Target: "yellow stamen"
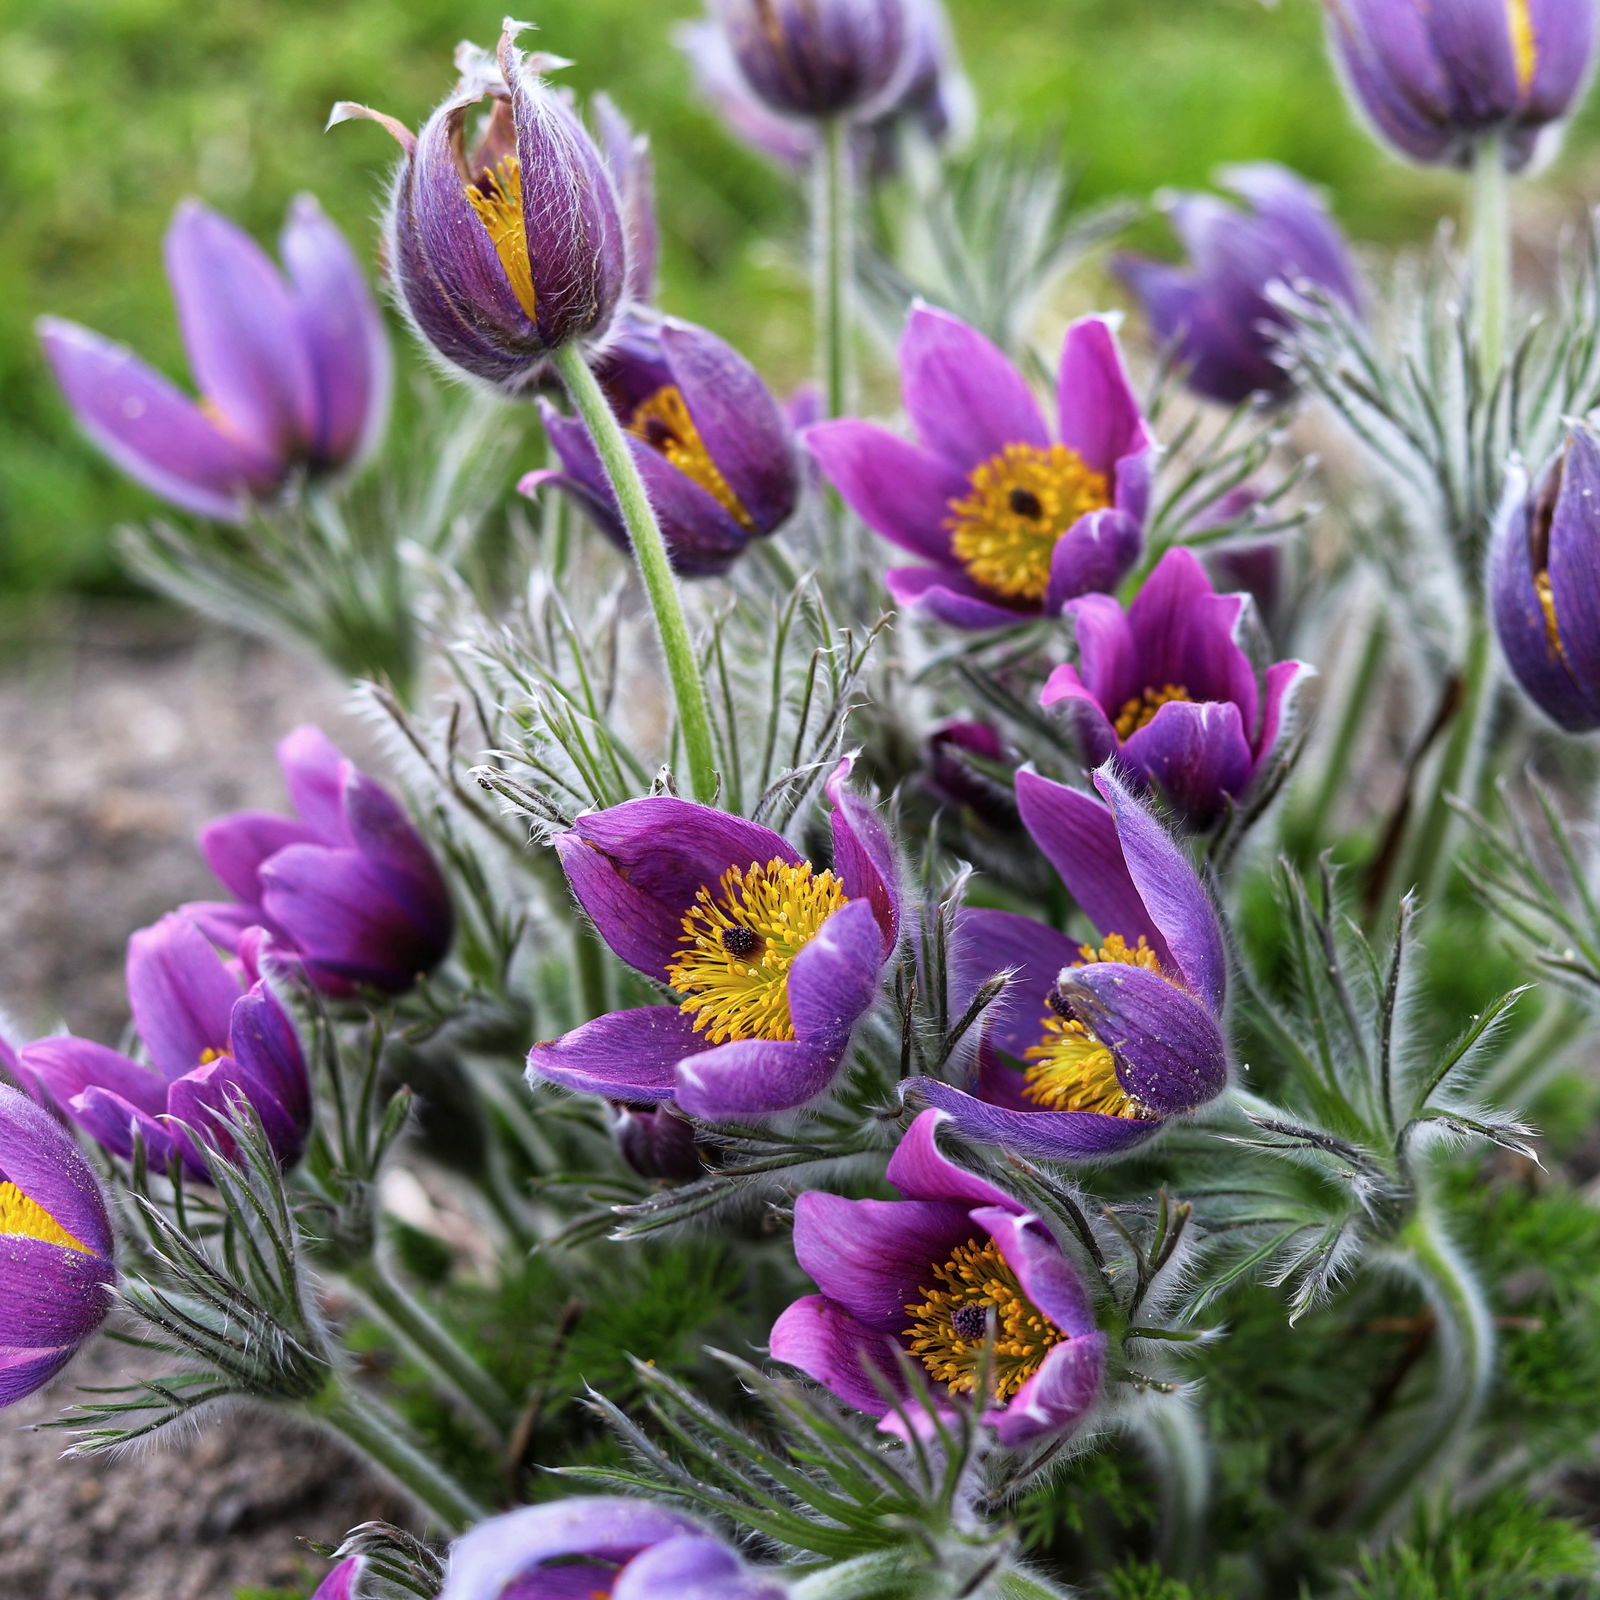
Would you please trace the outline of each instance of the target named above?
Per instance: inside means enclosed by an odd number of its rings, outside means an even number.
[[[675,385],[662,386],[636,407],[628,424],[628,431],[651,445],[694,482],[711,494],[744,528],[754,529],[754,522],[713,459],[692,418],[680,389]]]
[[[227,1052],[207,1046],[201,1053],[199,1060],[199,1065],[204,1066],[223,1058]]]
[[[89,1254],[95,1253],[69,1233],[40,1205],[11,1182],[0,1182],[0,1236],[33,1238]]]
[[[715,891],[703,886],[683,919],[684,939],[667,973],[668,981],[684,997],[680,1008],[694,1019],[693,1028],[715,1044],[744,1039],[794,1040],[789,1004],[788,977],[793,961],[830,915],[848,901],[842,884],[831,871],[814,872],[810,864],[775,860],[743,869],[728,868]]]
[[[530,254],[523,217],[520,159],[509,154],[493,167],[484,167],[480,184],[468,185],[465,191],[468,200],[488,233],[517,302],[530,319],[536,318],[536,297]]]
[[[1059,538],[1083,515],[1111,504],[1107,477],[1092,470],[1076,452],[1059,443],[1046,449],[1018,443],[980,464],[970,475],[970,493],[950,504],[946,527],[952,536],[952,549],[974,580],[993,593],[1012,599],[1041,601],[1047,592],[1052,555]]]
[[[1530,0],[1508,0],[1508,18],[1518,86],[1521,93],[1526,94],[1531,86],[1537,62],[1538,39],[1533,24]]]
[[[1535,573],[1534,585],[1544,619],[1548,641],[1554,654],[1565,663],[1566,656],[1560,635],[1551,580],[1547,569]]]
[[[1114,726],[1119,739],[1124,740],[1148,724],[1163,705],[1174,702],[1189,702],[1192,698],[1184,686],[1168,683],[1159,689],[1147,687],[1141,694],[1131,697],[1124,703],[1115,720]]]
[[[1149,1115],[1141,1103],[1124,1089],[1117,1074],[1115,1054],[1089,1027],[1077,1020],[1046,1011],[1040,1042],[1025,1051],[1023,1096],[1048,1111],[1086,1111],[1126,1118],[1140,1118]],[[1129,964],[1160,973],[1160,962],[1143,935],[1132,948],[1121,935],[1109,934],[1101,946],[1080,945],[1078,965],[1096,962]]]
[[[975,1238],[956,1248],[949,1261],[931,1268],[939,1287],[921,1287],[925,1300],[906,1305],[914,1324],[903,1332],[912,1353],[922,1361],[930,1376],[956,1394],[974,1392],[984,1350],[990,1308],[994,1311],[993,1400],[1007,1401],[1037,1372],[1050,1348],[1067,1337],[1028,1300],[1015,1274],[992,1240],[980,1245]]]

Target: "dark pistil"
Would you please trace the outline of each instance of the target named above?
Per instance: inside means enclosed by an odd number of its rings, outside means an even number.
[[[1017,515],[1035,520],[1041,518],[1043,514],[1042,504],[1036,494],[1026,488],[1016,487],[1009,492],[1009,502],[1011,510]]]
[[[740,926],[735,926],[722,930],[721,941],[724,949],[731,956],[737,959],[747,959],[760,947],[761,939],[753,930]]]
[[[984,1339],[987,1327],[987,1307],[968,1302],[957,1307],[951,1315],[951,1328],[956,1337],[969,1344]]]

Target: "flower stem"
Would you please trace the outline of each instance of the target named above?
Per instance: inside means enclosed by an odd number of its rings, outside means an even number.
[[[710,804],[717,790],[711,723],[703,680],[661,531],[625,435],[579,347],[569,343],[555,350],[553,362],[594,444],[616,498],[655,620],[674,694],[694,799]]]
[[[446,1388],[460,1397],[499,1440],[508,1438],[515,1424],[517,1407],[497,1383],[434,1316],[388,1274],[376,1257],[348,1271],[347,1279],[385,1328]]]
[[[816,324],[818,344],[818,370],[823,380],[824,416],[831,419],[845,415],[850,404],[852,379],[850,357],[852,257],[851,196],[847,121],[836,117],[822,123],[816,163],[814,210],[816,237]]]
[[[343,1378],[334,1378],[319,1396],[310,1402],[311,1413],[339,1434],[430,1511],[449,1533],[457,1533],[488,1515],[486,1510],[446,1471],[428,1457],[404,1423],[377,1400],[357,1393]]]
[[[1494,384],[1503,365],[1511,284],[1511,234],[1508,181],[1503,136],[1490,133],[1479,142],[1473,158],[1471,212],[1474,314],[1479,373],[1486,389]]]
[[[1371,719],[1372,694],[1388,645],[1388,620],[1386,611],[1378,607],[1370,616],[1367,634],[1336,732],[1328,748],[1326,764],[1303,825],[1307,842],[1313,850],[1320,847],[1330,810],[1350,770],[1355,743]]]

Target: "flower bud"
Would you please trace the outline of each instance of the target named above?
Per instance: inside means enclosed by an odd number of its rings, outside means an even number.
[[[447,363],[510,392],[522,391],[539,380],[545,358],[562,344],[604,338],[627,279],[627,240],[617,188],[604,160],[570,104],[541,75],[560,62],[549,56],[525,56],[513,46],[517,25],[508,23],[494,58],[469,45],[459,51],[460,83],[415,136],[394,120],[347,102],[334,107],[333,122],[364,116],[380,122],[405,150],[386,221],[387,259],[404,309],[415,330]],[[487,100],[491,109],[477,142],[468,150],[465,125],[468,113]]]
[[[702,1176],[705,1170],[697,1151],[693,1126],[669,1107],[618,1102],[613,1105],[612,1130],[619,1152],[630,1168],[643,1177],[671,1182],[686,1182]]]
[[[1572,429],[1566,447],[1534,490],[1524,472],[1516,469],[1495,526],[1490,553],[1490,598],[1494,622],[1506,660],[1522,689],[1554,721],[1572,733],[1600,729],[1600,438],[1585,426]]]
[[[1571,112],[1593,65],[1597,0],[1338,0],[1326,0],[1331,45],[1351,97],[1381,138],[1403,155],[1422,164],[1467,164],[1478,141],[1493,134],[1504,137],[1506,165],[1517,171],[1531,160],[1543,134]]]

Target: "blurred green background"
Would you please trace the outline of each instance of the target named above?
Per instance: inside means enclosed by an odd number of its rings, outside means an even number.
[[[502,8],[477,0],[7,0],[0,76],[0,596],[119,587],[108,535],[116,521],[147,514],[153,505],[79,441],[39,359],[30,327],[45,310],[77,319],[129,343],[174,375],[184,370],[160,264],[161,235],[175,201],[193,192],[271,240],[291,194],[306,188],[370,251],[391,144],[377,128],[362,124],[321,132],[331,103],[349,97],[417,123],[450,84],[450,48],[463,36],[491,44]],[[956,32],[985,116],[1033,130],[1059,130],[1085,200],[1200,184],[1219,161],[1275,157],[1329,186],[1342,220],[1357,237],[1382,243],[1423,236],[1458,195],[1449,176],[1408,172],[1373,147],[1346,110],[1323,54],[1318,0],[1078,0],[950,0]],[[809,343],[803,284],[781,242],[797,237],[803,215],[791,184],[731,142],[695,99],[670,31],[698,0],[541,0],[533,9],[546,47],[577,60],[567,79],[582,93],[605,87],[655,139],[665,250],[665,305],[742,343],[778,382],[801,376]],[[1600,117],[1592,103],[1559,163],[1522,204],[1566,212],[1599,195]]]

